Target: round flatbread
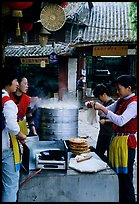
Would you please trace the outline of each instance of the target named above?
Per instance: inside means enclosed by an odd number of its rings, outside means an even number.
[[[69,142],[69,145],[74,146],[87,146],[88,144],[87,140],[86,142],[79,143]]]
[[[75,146],[70,146],[69,144],[70,149],[78,149],[76,150],[83,149],[89,149],[89,147],[87,146],[82,147],[78,146],[77,147]]]
[[[71,143],[75,143],[79,144],[87,142],[86,139],[78,138],[69,138],[69,142]]]
[[[75,150],[71,152],[77,155],[79,155],[83,153],[89,153],[90,151],[90,149],[82,151],[75,151]]]

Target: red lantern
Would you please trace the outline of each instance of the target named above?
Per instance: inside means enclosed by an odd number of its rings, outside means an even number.
[[[11,9],[22,9],[20,10],[25,9],[29,7],[34,3],[32,2],[5,2],[5,5],[9,6]]]
[[[34,3],[32,2],[5,2],[5,4],[11,8],[12,10],[13,8],[12,15],[13,16],[17,18],[17,25],[16,32],[16,36],[20,36],[21,34],[19,20],[19,18],[23,17],[22,10],[23,9],[25,9],[29,7]]]
[[[66,7],[68,4],[68,2],[63,2],[59,5],[63,8]]]
[[[32,30],[33,26],[33,23],[29,22],[21,22],[20,25],[21,30],[27,32],[31,30]]]

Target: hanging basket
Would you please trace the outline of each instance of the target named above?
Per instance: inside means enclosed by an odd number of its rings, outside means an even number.
[[[58,4],[48,3],[42,10],[40,16],[41,22],[42,24],[47,30],[52,31],[56,31],[63,27],[64,23],[65,25],[66,15],[64,9],[60,6]]]

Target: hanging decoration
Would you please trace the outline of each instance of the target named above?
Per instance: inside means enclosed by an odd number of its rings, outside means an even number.
[[[63,2],[59,5],[63,8],[65,8],[68,4],[68,2]]]
[[[16,32],[16,36],[21,36],[21,32],[20,27],[19,18],[23,17],[23,15],[22,10],[30,7],[31,5],[32,7],[33,2],[5,2],[5,5],[9,6],[12,10],[12,16],[17,18],[17,25]]]
[[[58,55],[54,52],[52,52],[49,56],[49,63],[52,64],[56,64],[58,61]]]
[[[33,25],[33,23],[31,22],[21,22],[20,25],[21,30],[22,34],[22,36],[24,44],[26,44],[28,41],[28,33],[31,29],[32,31]]]
[[[31,6],[32,6],[33,2],[4,2],[5,4],[6,5],[10,7],[11,9],[15,9],[20,10],[28,8]]]
[[[46,45],[48,41],[48,37],[51,33],[48,31],[43,27],[40,32],[39,35],[39,42],[42,47]]]
[[[40,16],[41,24],[49,31],[56,31],[63,27],[63,26],[65,23],[66,19],[66,15],[64,10],[60,5],[53,3],[47,3],[42,10],[40,14]]]
[[[33,23],[31,22],[21,22],[20,25],[21,30],[26,32],[30,32],[28,31],[32,30],[33,26]]]

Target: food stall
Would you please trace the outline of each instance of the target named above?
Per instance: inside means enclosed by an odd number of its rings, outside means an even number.
[[[52,111],[52,107],[48,106],[47,107],[41,104],[41,109],[38,108],[39,136],[31,136],[27,138],[26,144],[24,147],[25,152],[22,157],[22,168],[20,176],[20,186],[18,194],[18,202],[118,202],[118,178],[115,172],[93,152],[89,152],[89,146],[86,139],[82,139],[78,137],[78,109],[74,106],[66,107],[62,104],[60,104],[60,108],[55,106]],[[48,115],[45,118],[43,114]]]

